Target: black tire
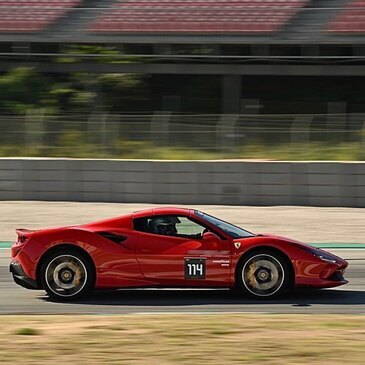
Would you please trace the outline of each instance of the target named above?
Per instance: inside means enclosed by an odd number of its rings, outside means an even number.
[[[52,301],[71,301],[79,299],[87,294],[94,288],[95,282],[95,273],[94,268],[87,255],[81,253],[75,250],[69,250],[65,251],[57,250],[49,255],[44,261],[40,271],[42,287],[43,287]]]
[[[273,251],[263,249],[261,250],[257,250],[245,256],[238,266],[236,279],[237,287],[241,293],[257,299],[271,299],[283,293],[289,287],[291,271],[285,259],[280,253]]]

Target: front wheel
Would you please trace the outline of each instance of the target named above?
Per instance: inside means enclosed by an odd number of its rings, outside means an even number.
[[[287,288],[289,281],[289,271],[286,262],[280,254],[262,250],[264,251],[257,251],[250,254],[242,261],[238,269],[237,276],[237,281],[239,289],[244,293],[256,298],[272,298],[282,293]]]
[[[94,271],[92,265],[85,255],[75,252],[70,251],[68,252],[55,252],[48,257],[43,264],[41,270],[41,279],[43,288],[45,289],[51,300],[62,301],[68,301],[77,299],[88,293],[92,288],[94,284]]]

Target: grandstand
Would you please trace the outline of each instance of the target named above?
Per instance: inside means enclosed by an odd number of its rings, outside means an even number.
[[[108,11],[93,23],[89,29],[96,32],[146,32],[150,33],[157,32],[192,33],[239,33],[243,32],[250,33],[261,33],[278,31],[296,15],[304,6],[308,4],[310,0],[282,0],[278,1],[266,0],[255,1],[249,0],[232,1],[212,0],[195,1],[189,0],[133,0],[125,1],[117,1],[112,10]]]
[[[162,42],[199,43],[203,40],[209,43],[217,43],[217,37],[230,43],[281,42],[285,43],[299,40],[303,41],[304,36],[317,41],[333,41],[333,32],[361,32],[364,27],[364,0],[358,0],[187,0],[16,0],[0,0],[0,41],[36,41],[41,40],[54,42],[71,41],[84,42],[120,42],[131,41],[151,43]],[[343,41],[340,34],[337,39]]]
[[[54,23],[59,19],[64,16],[74,7],[81,4],[83,0],[33,0],[29,1],[23,0],[0,0],[0,32],[33,32],[46,30],[48,26]]]
[[[179,82],[183,84],[185,75],[216,78],[221,89],[215,94],[217,98],[221,97],[221,109],[214,112],[237,113],[242,112],[242,100],[246,98],[261,98],[268,94],[274,98],[282,93],[282,98],[288,100],[300,92],[298,85],[307,93],[301,98],[326,98],[318,90],[329,85],[346,85],[347,94],[342,98],[336,94],[333,98],[341,100],[354,99],[351,89],[352,80],[339,78],[365,77],[365,47],[360,37],[365,31],[365,0],[28,0],[0,0],[0,73],[19,66],[34,67],[45,73],[67,74],[76,72],[97,73],[127,73],[182,76]],[[88,51],[76,51],[87,44],[111,49],[112,53],[106,58]],[[277,107],[279,102],[271,100],[272,107],[269,112],[287,112]],[[293,106],[288,112],[296,112],[307,109],[303,103],[302,109]],[[365,106],[356,106],[355,112],[365,112]],[[257,80],[265,84],[261,90]],[[174,99],[174,93],[166,98]]]
[[[350,1],[347,5],[343,12],[340,13],[330,24],[327,30],[331,32],[342,33],[365,33],[365,0],[357,0],[355,1]]]

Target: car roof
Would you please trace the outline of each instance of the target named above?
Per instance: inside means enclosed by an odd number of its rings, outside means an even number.
[[[192,210],[187,208],[173,207],[158,207],[160,208],[155,208],[138,211],[137,211],[133,213],[133,218],[140,218],[155,215],[183,215],[187,216],[191,215]]]

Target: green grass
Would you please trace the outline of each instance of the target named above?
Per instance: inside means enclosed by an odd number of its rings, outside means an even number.
[[[161,146],[145,141],[129,141],[125,140],[113,141],[104,146],[97,143],[85,142],[84,137],[80,132],[69,132],[61,135],[57,143],[53,146],[41,146],[37,145],[24,147],[10,146],[0,146],[0,157],[14,157],[18,156],[29,157],[58,157],[81,158],[109,158],[132,159],[191,160],[236,159],[292,160],[297,161],[319,161],[323,160],[336,161],[360,161],[365,160],[365,149],[360,143],[354,142],[332,143],[319,142],[290,144],[290,143],[267,144],[261,143],[251,143],[245,146],[238,146],[231,150],[228,145],[223,148],[200,149],[199,146],[178,146],[170,147]]]
[[[25,336],[32,336],[39,335],[40,333],[37,329],[31,328],[21,328],[17,330],[14,332],[18,335]]]
[[[240,155],[245,158],[262,159],[282,160],[305,161],[328,160],[351,161],[358,161],[365,160],[365,149],[360,143],[350,142],[335,143],[315,142],[310,143],[282,144],[276,144],[271,146],[262,144],[253,144],[240,149]]]

